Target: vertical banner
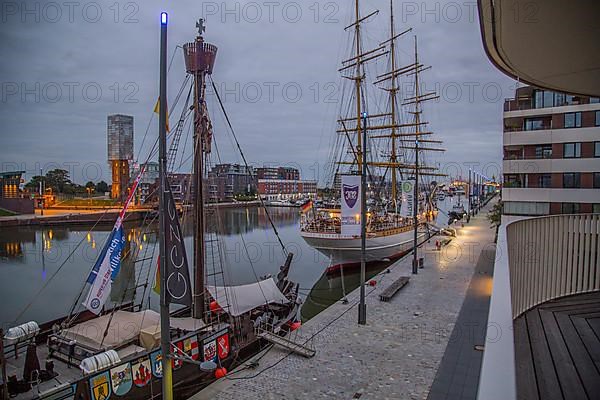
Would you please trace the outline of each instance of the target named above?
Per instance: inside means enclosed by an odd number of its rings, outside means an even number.
[[[178,218],[176,206],[167,177],[164,177],[165,182],[164,186],[163,199],[165,206],[166,219],[165,223],[166,247],[164,264],[167,283],[166,288],[167,303],[174,303],[184,305],[191,306],[192,302],[191,293],[191,284],[187,258],[184,243],[184,238]]]
[[[341,234],[344,235],[360,236],[361,232],[361,222],[360,218],[361,212],[361,177],[357,175],[342,175],[341,196]]]
[[[88,310],[98,315],[101,311],[111,291],[112,283],[120,271],[122,251],[125,246],[125,237],[122,225],[127,209],[135,194],[145,168],[144,166],[134,181],[129,194],[106,243],[88,276],[87,281],[91,286],[87,296],[83,304]]]
[[[414,190],[415,180],[406,180],[401,182],[401,202],[400,215],[403,217],[413,217],[414,197]]]

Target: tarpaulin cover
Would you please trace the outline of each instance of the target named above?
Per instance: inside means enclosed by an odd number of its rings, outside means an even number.
[[[220,287],[222,286],[206,286],[207,290],[223,310],[234,316],[238,316],[263,305],[275,303],[280,304],[287,304],[289,301],[278,288],[272,277],[256,283],[244,285]]]

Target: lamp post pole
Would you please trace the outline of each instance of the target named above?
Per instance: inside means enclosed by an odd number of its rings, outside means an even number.
[[[160,179],[159,208],[159,243],[160,265],[160,316],[162,367],[162,400],[173,400],[172,381],[171,351],[170,346],[170,321],[169,304],[167,294],[167,274],[165,270],[166,262],[166,220],[164,199],[166,170],[167,163],[166,152],[167,94],[167,26],[168,18],[167,13],[161,12],[160,55],[160,81],[159,114],[159,171]]]
[[[362,166],[361,171],[361,250],[360,288],[360,300],[358,318],[358,325],[366,325],[365,283],[366,277],[366,220],[367,216],[366,207],[366,192],[367,186],[366,184],[367,176],[366,172],[367,168],[366,160],[367,144],[367,114],[365,111],[362,115],[363,119],[362,143],[363,147],[361,150],[362,157],[361,162]]]

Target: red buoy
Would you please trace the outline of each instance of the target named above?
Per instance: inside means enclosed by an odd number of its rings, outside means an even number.
[[[221,307],[219,305],[215,300],[211,301],[209,307],[211,312],[218,312],[222,311]]]
[[[290,330],[290,331],[294,331],[300,328],[301,327],[301,323],[300,321],[296,321],[289,324]]]
[[[221,368],[217,368],[215,371],[215,378],[220,379],[226,376],[227,374],[227,372],[226,368],[222,367]]]

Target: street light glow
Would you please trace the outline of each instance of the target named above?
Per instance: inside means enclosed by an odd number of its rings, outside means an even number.
[[[167,25],[168,15],[166,12],[161,12],[161,24],[163,25]]]

